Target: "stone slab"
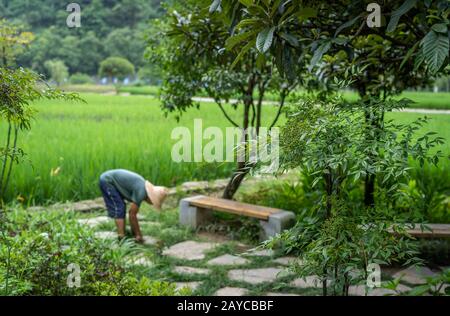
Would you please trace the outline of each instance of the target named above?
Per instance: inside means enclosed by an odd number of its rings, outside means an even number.
[[[322,288],[322,282],[318,276],[314,275],[310,276],[308,276],[304,278],[298,278],[294,280],[290,283],[291,286],[299,288]]]
[[[159,244],[160,242],[160,240],[154,237],[150,236],[143,236],[144,241],[143,242],[142,244],[148,246],[154,246]]]
[[[286,256],[288,257],[281,257],[273,260],[273,262],[280,264],[280,265],[289,266],[296,263],[300,264],[301,262],[301,260],[296,257]]]
[[[248,290],[244,288],[230,287],[226,287],[220,289],[215,292],[214,296],[222,296],[226,297],[239,296],[245,296],[248,292]]]
[[[404,269],[392,275],[392,277],[396,279],[399,278],[401,279],[401,282],[408,282],[406,283],[417,285],[422,284],[426,284],[426,277],[432,277],[436,275],[436,274],[427,267],[411,267]]]
[[[207,262],[208,265],[218,265],[227,266],[240,265],[244,265],[250,263],[250,260],[240,257],[228,254],[226,254],[213,259],[212,259]]]
[[[266,293],[265,296],[299,296],[301,295],[289,293],[284,293],[268,292],[270,293]]]
[[[180,274],[191,275],[196,275],[198,274],[202,275],[206,275],[210,273],[210,270],[203,268],[198,268],[186,266],[176,266],[173,271],[176,273]]]
[[[396,291],[391,290],[389,289],[379,288],[375,288],[373,289],[369,289],[367,295],[370,296],[382,296],[393,295],[397,295]],[[365,296],[365,293],[366,289],[365,285],[355,285],[349,287],[349,295],[354,296]],[[411,288],[401,284],[399,284],[397,288],[397,291],[401,293],[407,292],[407,291],[411,290]]]
[[[274,251],[270,249],[261,249],[255,248],[247,251],[244,255],[249,256],[267,257],[271,257],[274,255]]]
[[[203,242],[190,241],[186,241],[174,245],[163,251],[163,255],[185,260],[201,260],[205,258],[205,253],[210,250],[214,249],[217,245],[215,243]]]
[[[235,281],[240,281],[252,284],[259,284],[269,282],[274,282],[278,277],[279,273],[284,270],[277,268],[260,268],[258,269],[242,269],[230,270],[228,273],[228,278]]]
[[[93,228],[100,225],[105,223],[112,222],[112,219],[106,216],[101,216],[97,217],[81,219],[77,220],[78,223],[84,225],[86,225],[92,228]]]

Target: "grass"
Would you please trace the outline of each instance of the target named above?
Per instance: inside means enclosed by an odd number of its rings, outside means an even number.
[[[409,106],[411,107],[409,108],[429,109],[450,110],[450,93],[440,92],[441,93],[427,92],[419,92],[407,91],[396,97],[396,99],[406,98],[415,102]],[[358,99],[358,95],[354,92],[346,91],[344,94],[345,98],[350,101],[355,101]]]
[[[176,127],[185,126],[192,130],[194,118],[203,118],[203,129],[209,126],[217,126],[223,129],[229,125],[222,117],[220,110],[214,105],[206,104],[199,110],[193,109],[184,114],[179,122],[172,116],[165,117],[160,109],[158,100],[143,96],[110,96],[94,94],[82,94],[87,103],[66,103],[59,101],[45,101],[35,104],[38,113],[30,131],[22,133],[19,140],[19,146],[23,148],[27,154],[26,159],[23,163],[15,167],[8,196],[10,201],[19,197],[27,203],[39,203],[92,198],[100,195],[97,182],[99,176],[103,171],[114,168],[124,168],[133,170],[161,185],[172,186],[185,181],[206,180],[227,177],[234,165],[229,163],[174,163],[171,158],[172,147],[178,140],[171,140],[172,130]],[[271,107],[266,110],[272,118],[275,114],[276,109]],[[238,119],[237,113],[229,110],[234,119]]]
[[[158,96],[159,92],[159,87],[157,86],[144,86],[140,87],[134,86],[123,86],[118,89],[120,94],[121,93],[129,93],[132,95],[145,95]]]
[[[442,92],[437,93],[431,92],[423,92],[407,91],[396,98],[408,98],[415,102],[415,103],[410,106],[412,108],[450,110],[450,93]],[[156,86],[146,86],[142,87],[128,86],[124,86],[118,89],[120,93],[129,93],[133,95],[145,95],[158,96],[159,92],[159,88]],[[346,91],[344,94],[345,98],[351,101],[356,101],[358,97],[357,93],[350,91]],[[277,101],[278,97],[276,94],[268,93],[266,95],[266,100],[271,101]],[[206,97],[207,95],[200,93],[199,96]]]
[[[7,196],[10,201],[18,199],[28,204],[40,204],[58,201],[87,199],[99,196],[97,180],[102,171],[114,168],[125,168],[133,170],[159,184],[173,186],[185,181],[206,180],[228,177],[234,165],[229,163],[174,163],[171,158],[171,148],[178,141],[170,139],[174,127],[185,126],[192,130],[194,118],[203,118],[203,129],[209,126],[217,126],[223,129],[229,125],[224,119],[219,109],[213,104],[202,104],[201,109],[191,109],[184,114],[179,122],[172,116],[166,118],[161,111],[158,100],[147,96],[113,96],[94,94],[81,94],[87,103],[65,103],[58,101],[45,101],[35,104],[38,113],[30,131],[20,134],[19,145],[27,154],[25,161],[14,168],[10,189]],[[450,115],[429,115],[431,121],[426,130],[436,131],[448,141],[441,149],[445,154],[450,154]],[[388,116],[402,122],[409,122],[423,115],[412,113],[393,113]],[[268,121],[275,115],[276,107],[266,106],[264,118]],[[227,108],[234,120],[241,121],[237,112]],[[448,159],[443,165],[450,165]],[[263,126],[269,124],[263,120]]]

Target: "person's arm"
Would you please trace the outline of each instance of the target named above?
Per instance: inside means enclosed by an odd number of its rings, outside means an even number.
[[[139,207],[136,203],[131,203],[129,213],[129,219],[132,231],[135,237],[136,241],[141,242],[143,241],[143,238],[140,229],[139,223],[137,217],[137,215],[139,211]]]

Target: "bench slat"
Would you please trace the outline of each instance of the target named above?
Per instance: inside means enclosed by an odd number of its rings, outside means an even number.
[[[450,237],[450,225],[448,224],[428,224],[424,225],[427,226],[433,231],[426,230],[422,231],[420,226],[419,224],[415,224],[415,228],[407,230],[409,234],[416,237],[429,238],[443,238]]]
[[[420,224],[414,224],[414,227],[410,229],[406,229],[406,232],[412,236],[419,238],[450,238],[450,224],[426,224],[424,225],[428,227],[433,231],[425,230],[422,231],[421,226]],[[394,233],[393,229],[389,227],[388,231],[392,233]]]
[[[197,207],[210,209],[229,213],[234,214],[252,217],[264,220],[268,220],[269,216],[272,214],[281,212],[282,210],[266,207],[249,204],[228,200],[215,198],[204,196],[191,201],[190,200],[190,204]]]

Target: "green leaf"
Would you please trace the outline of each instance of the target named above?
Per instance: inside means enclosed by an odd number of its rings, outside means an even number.
[[[219,10],[222,0],[214,0],[209,9],[209,13],[213,13],[217,11],[218,10]]]
[[[258,34],[256,41],[256,48],[257,48],[259,52],[264,53],[268,51],[268,50],[271,46],[272,45],[275,28],[276,27],[272,27],[270,28],[266,28]]]
[[[449,48],[450,48],[448,36],[436,32],[432,30],[425,36],[421,43],[422,45],[422,49],[425,61],[429,67],[431,73],[433,74],[437,73],[444,63],[446,59],[449,55]]]
[[[418,41],[411,49],[409,49],[406,55],[402,61],[400,65],[400,69],[402,69],[405,63],[410,59],[412,55],[415,51],[416,50],[419,43]]]
[[[414,71],[417,71],[424,61],[425,58],[423,53],[421,49],[418,53],[414,62]]]
[[[309,65],[309,70],[313,70],[312,69],[322,58],[325,53],[329,50],[331,46],[331,42],[329,41],[324,41],[314,52],[314,54],[311,60],[310,67]]]
[[[397,26],[401,17],[402,16],[407,13],[410,9],[414,7],[417,1],[418,0],[406,0],[398,9],[393,12],[387,28],[387,32],[393,32]]]
[[[246,7],[249,7],[253,5],[253,1],[251,0],[240,0],[238,1]]]
[[[410,291],[408,293],[409,296],[421,296],[429,292],[429,286],[427,285],[420,285],[415,287]]]
[[[346,28],[347,28],[355,24],[361,17],[361,15],[359,15],[354,18],[341,25],[336,31],[334,35],[335,38],[340,32]]]
[[[301,20],[305,20],[309,18],[317,17],[318,11],[316,8],[310,7],[303,7],[305,8],[301,8],[297,14],[297,15]]]
[[[431,27],[433,31],[440,33],[442,33],[446,34],[448,32],[447,25],[443,23],[437,23],[439,24],[435,24]]]
[[[244,47],[233,62],[231,66],[231,69],[233,69],[243,57],[255,44],[256,41],[254,40],[252,40],[245,46]]]
[[[285,39],[289,44],[295,47],[298,47],[299,45],[299,43],[296,37],[290,34],[283,32],[279,34],[281,38]]]
[[[251,31],[249,32],[241,33],[237,35],[231,37],[227,39],[225,45],[226,49],[231,50],[237,45],[242,42],[243,42],[253,35],[254,35],[258,32],[256,31]]]

